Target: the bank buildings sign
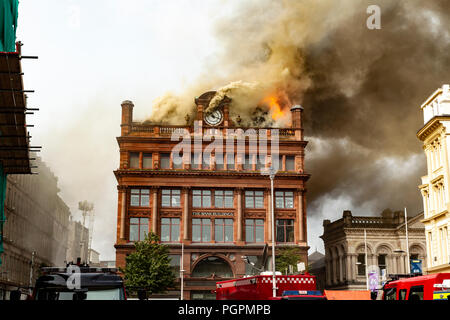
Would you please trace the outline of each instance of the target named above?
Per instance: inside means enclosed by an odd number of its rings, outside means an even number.
[[[235,215],[231,212],[192,212],[192,215],[195,216],[233,216]]]

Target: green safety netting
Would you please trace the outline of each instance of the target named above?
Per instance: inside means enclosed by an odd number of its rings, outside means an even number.
[[[15,52],[16,50],[15,45],[17,25],[18,15],[18,10],[19,0],[0,0],[0,52]]]

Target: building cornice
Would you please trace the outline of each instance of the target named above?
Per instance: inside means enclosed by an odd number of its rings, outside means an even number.
[[[114,171],[116,178],[126,176],[186,176],[190,177],[205,176],[237,177],[259,177],[262,179],[267,179],[267,175],[263,175],[258,171],[235,171],[231,170],[227,171],[201,170],[173,169],[169,170],[137,169],[120,169]],[[300,178],[306,182],[310,178],[310,174],[287,172],[279,172],[276,177],[283,178]]]
[[[448,210],[444,210],[427,218],[421,220],[420,222],[423,223],[427,223],[440,218],[448,214]]]
[[[154,137],[142,136],[122,136],[116,137],[119,147],[123,143],[165,143],[165,144],[169,142],[176,144],[182,142],[182,140],[172,141],[170,136],[158,136]],[[304,148],[308,145],[308,141],[302,140],[297,140],[289,138],[284,138],[280,137],[278,141],[279,145],[287,145],[298,144]],[[238,141],[236,138],[229,138],[223,137],[223,141],[232,140]],[[203,144],[210,144],[212,141],[203,140]],[[195,137],[191,136],[191,143],[194,144],[194,138]],[[267,142],[270,143],[271,139],[267,137]]]
[[[442,88],[438,88],[430,97],[428,97],[426,101],[421,105],[421,109],[425,108],[428,105],[433,101],[435,100],[437,96],[443,93],[443,89]]]
[[[441,174],[439,175],[430,181],[430,184],[433,185],[437,183],[441,180],[443,180],[444,176],[445,175]]]
[[[436,116],[431,119],[417,132],[417,136],[419,140],[423,141],[430,135],[438,129],[441,124],[440,120],[441,121],[450,121],[450,115],[438,115],[440,116]]]
[[[206,249],[213,249],[216,251],[224,249],[243,250],[260,250],[264,249],[265,244],[260,244],[248,245],[250,244],[241,245],[218,243],[192,243],[188,245],[185,244],[184,249],[186,252],[190,252],[191,250]],[[299,248],[300,249],[308,248],[310,247],[302,245],[296,244],[276,244],[276,249],[279,249],[289,247]],[[130,242],[129,243],[117,244],[113,245],[117,249],[134,249],[135,247],[134,243]],[[181,243],[160,243],[174,249],[177,248],[181,248]],[[271,250],[271,246],[269,246],[268,250]]]

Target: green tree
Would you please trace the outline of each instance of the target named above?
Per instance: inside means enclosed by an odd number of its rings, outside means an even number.
[[[284,248],[280,249],[277,255],[275,262],[275,269],[283,274],[285,274],[287,269],[288,273],[289,271],[289,265],[293,265],[293,272],[297,272],[297,264],[301,261],[299,253],[297,248],[293,247],[291,248]]]
[[[150,293],[163,293],[169,288],[174,286],[175,276],[170,265],[169,248],[165,245],[159,244],[159,238],[155,233],[151,232],[146,236],[145,240],[134,243],[136,250],[127,257],[126,258],[126,268],[120,271],[124,273],[126,286],[131,287],[137,287],[144,288]]]

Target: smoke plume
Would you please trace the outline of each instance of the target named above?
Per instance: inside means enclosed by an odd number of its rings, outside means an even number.
[[[309,216],[320,224],[320,219],[340,216],[343,208],[335,208],[335,212],[321,212],[323,201],[347,197],[355,208],[369,208],[371,212],[357,212],[362,215],[378,213],[388,206],[394,209],[408,207],[410,213],[415,215],[422,210],[422,202],[417,187],[420,183],[420,177],[426,173],[425,162],[420,143],[415,134],[423,125],[420,105],[436,89],[449,81],[450,65],[450,37],[448,31],[450,8],[445,0],[422,1],[418,0],[398,1],[378,0],[376,4],[381,8],[381,30],[369,30],[365,24],[368,18],[367,7],[373,3],[361,0],[283,0],[256,0],[244,2],[232,18],[223,19],[217,23],[217,35],[223,47],[219,65],[205,66],[205,74],[194,87],[203,91],[188,91],[183,99],[167,96],[153,104],[151,120],[171,122],[184,118],[185,114],[194,112],[193,98],[207,90],[218,90],[218,94],[209,107],[213,107],[225,94],[234,100],[230,112],[239,115],[249,124],[256,109],[267,96],[285,97],[289,104],[302,104],[305,109],[305,134],[310,142],[307,152],[306,170],[313,175],[308,183]]]

